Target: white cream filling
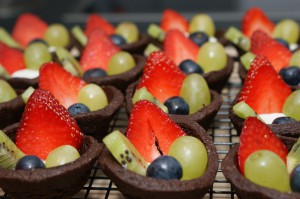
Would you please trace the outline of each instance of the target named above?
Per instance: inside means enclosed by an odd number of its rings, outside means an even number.
[[[286,115],[282,113],[272,113],[270,114],[259,114],[258,117],[259,118],[265,123],[268,124],[272,124],[272,123],[276,118],[281,117],[286,117]]]
[[[27,69],[23,69],[21,70],[15,71],[11,76],[15,78],[24,78],[33,79],[39,76],[39,71],[37,70]]]

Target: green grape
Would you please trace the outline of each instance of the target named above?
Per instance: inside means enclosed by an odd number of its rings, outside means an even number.
[[[250,116],[251,116],[255,117],[256,115],[255,111],[246,103],[244,102],[246,101],[242,101],[238,103],[233,106],[233,110],[235,114],[244,119],[245,119]]]
[[[291,19],[283,19],[276,25],[274,30],[273,33],[273,37],[275,38],[279,38],[283,39],[289,43],[289,44],[296,43],[298,43],[297,42],[299,38],[299,26],[297,22]]]
[[[63,165],[68,163],[74,161],[80,157],[80,155],[76,148],[70,145],[63,145],[59,147],[50,152],[45,161],[46,167],[48,168]]]
[[[191,20],[189,27],[189,31],[190,33],[197,32],[199,31],[204,32],[210,36],[214,36],[215,34],[215,25],[213,20],[209,15],[205,14],[196,14]]]
[[[101,87],[95,84],[88,84],[81,88],[81,89],[78,95],[78,103],[82,103],[86,105],[91,111],[95,111],[96,110],[101,109],[108,105],[108,101],[107,97],[105,93]]]
[[[290,60],[289,65],[290,66],[296,66],[300,67],[300,50],[298,50],[294,52]]]
[[[108,69],[107,71],[108,75],[114,75],[123,73],[132,69],[136,64],[134,59],[128,52],[122,51],[119,52],[115,53],[111,58],[108,65]]]
[[[183,170],[183,173],[182,180],[188,180],[200,177],[205,173],[207,165],[208,159],[207,151],[203,143],[198,139],[194,137],[190,136],[183,136],[178,138],[174,141],[170,147],[168,154],[178,160],[182,166]]]
[[[291,117],[297,120],[300,120],[300,90],[297,90],[290,94],[286,100],[283,106],[283,113],[287,116]]]
[[[120,35],[121,36],[125,39],[127,43],[132,43],[137,41],[139,37],[139,32],[138,28],[135,23],[129,22],[123,22],[119,24],[116,29],[116,34]]]
[[[246,160],[244,168],[245,170],[245,177],[249,180],[256,184],[283,192],[290,192],[289,175],[287,169],[283,161],[278,155],[271,151],[267,150],[258,150],[250,155]]]
[[[0,80],[0,103],[6,102],[11,100],[17,97],[17,95],[14,89],[5,81],[1,79]]]
[[[208,85],[204,78],[201,75],[197,74],[191,74],[187,76],[184,80],[181,88],[180,95],[188,104],[190,109],[190,114],[192,114],[196,112],[202,108],[203,107],[209,105],[211,101],[211,97]]]
[[[213,71],[217,71],[222,69],[226,66],[227,62],[227,56],[224,48],[220,43],[216,42],[206,42],[201,48],[199,51],[197,58],[197,63],[203,68],[205,73]]]
[[[35,42],[31,44],[25,49],[24,56],[26,67],[30,69],[39,70],[40,66],[45,63],[48,62],[50,62],[52,59],[50,52],[49,53],[48,48],[44,43],[40,42]]]
[[[65,26],[61,24],[51,24],[47,29],[45,33],[44,38],[50,46],[65,47],[69,44],[70,40],[69,32]]]

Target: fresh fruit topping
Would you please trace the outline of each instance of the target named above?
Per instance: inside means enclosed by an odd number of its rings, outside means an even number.
[[[282,113],[273,113],[269,114],[258,114],[257,117],[259,119],[266,124],[272,124],[273,121],[277,118],[281,117],[285,117],[286,116]]]
[[[239,102],[233,106],[233,110],[235,114],[241,118],[245,119],[250,116],[255,117],[256,115],[255,111],[246,103],[244,102],[246,101],[241,101]]]
[[[192,114],[196,112],[202,108],[209,105],[211,101],[211,97],[210,93],[209,88],[206,81],[201,75],[197,74],[190,74],[184,79],[180,92],[180,96],[186,101],[189,106],[189,113]]]
[[[89,34],[88,37],[88,42],[83,51],[81,58],[80,63],[84,71],[94,68],[101,68],[105,70],[106,72],[108,65],[109,61],[113,55],[119,51],[121,50],[115,45],[114,44],[110,38],[105,32],[100,29],[97,29]]]
[[[144,56],[147,57],[153,52],[157,51],[161,51],[161,49],[155,45],[151,43],[149,43],[145,49],[144,52]]]
[[[34,155],[27,155],[18,160],[18,161],[16,165],[16,170],[28,170],[44,168],[46,167],[43,161],[38,157]]]
[[[30,86],[30,87],[27,88],[21,95],[22,98],[25,104],[27,103],[29,98],[35,90],[34,88]]]
[[[17,95],[15,91],[10,84],[8,84],[5,80],[1,79],[0,80],[0,103],[7,102],[17,97]]]
[[[123,73],[128,71],[135,67],[136,65],[135,61],[132,55],[127,52],[123,51],[119,51],[112,56],[108,64],[108,68],[107,71],[108,75],[115,75]]]
[[[80,89],[86,84],[84,81],[68,72],[65,70],[57,63],[50,62],[50,63],[43,64],[40,70],[39,83],[39,88],[44,89],[50,91],[63,106],[67,108],[73,104],[77,103],[77,99]]]
[[[289,63],[290,66],[296,66],[300,67],[300,50],[296,50],[292,55],[292,56]]]
[[[201,47],[203,44],[209,41],[209,36],[204,32],[195,32],[191,34],[190,33],[189,37],[196,45],[197,43],[197,46]]]
[[[207,73],[213,71],[217,71],[221,70],[226,67],[227,61],[227,55],[224,47],[218,42],[208,42],[204,44],[199,51],[197,57],[197,62],[203,69],[205,73]]]
[[[45,161],[46,167],[48,168],[63,165],[71,162],[74,161],[80,157],[80,155],[77,149],[72,146],[68,145],[63,145],[56,148],[52,151],[50,152]]]
[[[252,7],[254,8],[250,8],[244,15],[242,21],[242,28],[241,26],[242,31],[246,36],[250,37],[254,31],[260,29],[265,32],[269,35],[271,36],[274,29],[274,25],[273,22],[269,19],[261,9],[257,7]]]
[[[184,73],[180,71],[178,67],[166,54],[162,52],[157,51],[150,54],[146,61],[143,75],[139,84],[137,87],[138,88],[146,87],[149,92],[161,102],[163,102],[167,99],[174,96],[179,96],[182,83],[185,77]]]
[[[99,29],[99,28],[103,30],[106,34],[110,35],[115,33],[115,29],[113,25],[109,23],[106,19],[99,15],[95,14],[90,14],[87,21],[85,28],[85,33],[89,38],[90,33],[92,33],[95,29]]]
[[[259,54],[264,47],[264,46],[269,45],[269,43],[276,41],[270,36],[266,33],[261,30],[257,30],[255,31],[254,31],[250,38],[251,40],[251,46],[250,50],[255,54]]]
[[[37,70],[41,67],[41,65],[52,60],[52,57],[49,51],[48,50],[48,46],[41,42],[33,42],[35,43],[30,43],[26,48],[24,53],[24,57],[25,63],[27,68]]]
[[[165,32],[157,25],[152,23],[152,24],[149,25],[147,29],[147,34],[151,36],[152,38],[156,39],[161,42],[164,40],[165,36]]]
[[[284,103],[282,111],[286,116],[296,119],[298,122],[300,119],[300,90],[295,90],[297,91],[292,92],[286,99]]]
[[[249,52],[246,53],[240,57],[240,59],[242,63],[246,70],[249,70],[250,68],[251,62],[254,60],[255,56],[253,53]]]
[[[290,85],[298,85],[300,82],[300,68],[297,66],[287,66],[289,67],[282,68],[279,73],[279,74],[286,83]]]
[[[120,35],[121,36],[125,39],[128,44],[138,41],[139,37],[139,30],[136,24],[132,22],[123,22],[119,24],[118,25],[116,28],[116,34]]]
[[[203,70],[201,66],[200,66],[195,62],[192,60],[189,59],[182,61],[179,65],[180,70],[182,71],[186,74],[196,73],[201,74],[203,73]]]
[[[168,113],[171,114],[184,115],[188,115],[189,113],[189,106],[182,97],[177,96],[167,99],[164,103],[164,104],[168,109]]]
[[[55,53],[59,60],[62,64],[65,70],[66,70],[76,76],[82,76],[83,72],[83,71],[80,65],[76,59],[69,53],[69,51],[62,47],[56,47]]]
[[[23,47],[25,48],[30,41],[34,39],[41,38],[43,38],[48,25],[41,19],[37,16],[33,14],[29,13],[24,13],[19,16],[17,20],[13,29],[12,34],[13,38]]]
[[[272,123],[273,124],[285,124],[295,122],[296,122],[298,121],[290,117],[279,117],[275,119]]]
[[[173,29],[177,29],[182,32],[188,32],[188,28],[189,26],[188,22],[185,17],[180,14],[174,10],[169,9],[165,9],[163,12],[163,13],[160,26],[163,31],[166,32],[167,32]]]
[[[290,95],[291,91],[290,87],[286,84],[276,72],[270,63],[265,57],[261,56],[256,56],[251,65],[249,70],[243,87],[238,97],[238,102],[243,101],[249,105],[257,114],[274,113],[278,113],[282,112],[282,108],[286,98]]]
[[[300,190],[300,165],[297,165],[293,171],[292,172],[290,176],[290,185],[293,192],[298,192],[299,194]]]
[[[116,130],[109,134],[103,138],[103,142],[108,149],[116,160],[125,168],[131,171],[141,175],[146,175],[147,162],[145,161],[143,157],[138,151],[132,143],[120,132]]]
[[[162,155],[155,159],[148,167],[146,172],[146,176],[151,177],[158,179],[164,179],[168,180],[175,179],[181,179],[182,175],[182,168],[179,162],[174,158],[172,156]]]
[[[83,77],[82,76],[83,80],[85,80],[86,81],[91,78],[99,78],[107,76],[107,72],[100,68],[93,68],[95,69],[90,69],[84,72]]]
[[[23,55],[19,50],[11,48],[5,44],[1,42],[0,43],[0,63],[9,74],[11,74],[18,70],[26,68],[25,67],[25,65]]]
[[[291,49],[289,48],[289,44],[286,40],[279,38],[275,38],[276,41],[288,49]]]
[[[79,114],[90,112],[90,109],[85,105],[81,103],[76,103],[72,105],[68,108],[68,113],[69,111],[70,115],[74,117],[75,116]]]
[[[289,192],[290,190],[289,175],[285,164],[281,158],[275,153],[271,151],[267,150],[259,150],[254,152],[246,159],[245,166],[245,177],[252,182],[256,184],[283,192]]]
[[[300,164],[300,139],[298,138],[297,142],[294,144],[292,148],[288,154],[286,158],[287,164],[287,169],[290,174],[291,174],[293,170],[294,170],[296,166]]]
[[[195,43],[185,36],[183,32],[182,32],[178,30],[174,29],[167,32],[165,39],[163,43],[164,52],[178,65],[183,61],[187,59],[196,60],[199,49],[199,48]]]
[[[207,151],[203,143],[198,139],[194,137],[190,136],[183,136],[178,138],[172,143],[172,144],[169,150],[168,155],[172,156],[179,161],[182,166],[183,170],[183,173],[182,180],[189,180],[200,177],[205,173],[208,161],[208,158]]]
[[[22,70],[18,70],[14,72],[11,76],[11,77],[16,78],[24,78],[31,79],[38,78],[39,76],[39,72],[38,70],[30,69],[20,69]]]
[[[8,46],[12,48],[22,48],[20,44],[14,40],[11,36],[4,28],[0,27],[0,42],[2,42]]]
[[[114,44],[118,46],[126,44],[126,40],[122,36],[117,34],[112,34],[114,35],[110,35],[110,39],[112,40]]]
[[[11,76],[1,64],[0,62],[0,77],[4,78],[2,77],[6,78],[10,78]]]
[[[240,144],[238,152],[238,160],[240,171],[244,173],[246,159],[254,152],[260,150],[270,150],[276,154],[282,159],[285,164],[288,151],[285,145],[281,141],[271,130],[268,125],[264,123],[255,117],[249,117],[245,120],[240,139]]]
[[[72,27],[71,32],[76,39],[83,47],[86,46],[88,40],[87,37],[83,31],[80,26],[76,25],[77,26]]]
[[[141,100],[134,104],[133,108],[131,112],[129,120],[129,124],[126,133],[127,137],[140,153],[144,158],[147,162],[151,162],[155,159],[162,154],[167,154],[171,145],[176,138],[186,135],[184,131],[165,113],[157,106],[151,102],[147,100]]]
[[[234,44],[238,46],[240,48],[245,51],[249,51],[250,49],[251,43],[250,39],[237,29],[238,28],[233,27],[229,27],[227,31],[225,33],[224,37]]]
[[[65,26],[61,24],[55,23],[56,24],[51,24],[47,29],[44,36],[45,39],[50,46],[61,47],[66,47],[70,42],[70,36],[68,30]]]
[[[299,33],[300,29],[298,24],[295,20],[289,19],[283,19],[276,25],[274,30],[273,33],[273,37],[275,38],[279,38],[283,39],[289,43],[289,44],[296,43],[298,43],[297,42],[299,38]]]
[[[193,16],[190,23],[189,27],[189,31],[190,33],[199,32],[204,32],[209,36],[214,36],[215,34],[215,25],[213,20],[209,15],[205,14],[198,14],[194,16]]]

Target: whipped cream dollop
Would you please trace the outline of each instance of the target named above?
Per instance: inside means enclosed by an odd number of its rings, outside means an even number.
[[[39,72],[38,70],[28,69],[24,69],[16,71],[11,75],[11,76],[15,78],[24,78],[33,79],[39,76]]]
[[[286,115],[282,113],[273,113],[269,114],[259,114],[258,116],[264,123],[268,124],[272,124],[273,121],[277,118],[282,117],[286,117]]]

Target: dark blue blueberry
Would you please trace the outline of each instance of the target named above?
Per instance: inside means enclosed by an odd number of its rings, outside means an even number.
[[[72,105],[68,108],[68,112],[73,116],[83,113],[91,112],[90,111],[90,109],[85,105],[81,103],[77,103]]]
[[[180,163],[174,158],[170,156],[163,155],[155,159],[148,167],[146,172],[146,176],[147,176],[159,179],[181,179],[182,175],[182,167]]]
[[[199,46],[201,46],[209,40],[209,38],[207,34],[203,32],[195,32],[191,34],[190,33],[189,37],[193,42]]]
[[[280,75],[287,84],[292,85],[298,85],[300,82],[300,68],[296,66],[288,66],[290,67],[286,67],[282,69],[281,69],[279,73]]]
[[[194,73],[202,74],[203,73],[203,69],[195,62],[189,59],[182,61],[179,65],[180,70],[187,74]]]
[[[288,49],[289,49],[289,43],[283,39],[279,38],[276,38],[276,41],[284,46]]]
[[[28,45],[29,45],[33,43],[39,42],[45,44],[48,48],[49,45],[48,44],[45,40],[41,39],[34,39],[30,41]]]
[[[296,120],[290,117],[279,117],[275,119],[272,123],[273,124],[283,124],[287,123],[296,122]]]
[[[189,114],[189,106],[184,99],[178,96],[177,96],[167,99],[164,103],[164,105],[168,108],[169,114],[172,114],[185,115]]]
[[[85,72],[83,75],[82,79],[86,81],[90,78],[96,78],[108,76],[107,75],[106,71],[102,70],[104,69],[98,68],[92,68],[94,69],[90,69],[86,71]]]
[[[110,36],[110,37],[114,44],[118,46],[124,44],[126,44],[126,41],[122,36],[115,34],[111,35]]]
[[[290,183],[292,191],[296,192],[300,192],[300,165],[297,165],[292,172],[290,176]]]
[[[32,155],[27,155],[18,160],[17,164],[15,169],[18,170],[28,170],[41,168],[45,168],[45,164],[44,163],[39,157]]]

